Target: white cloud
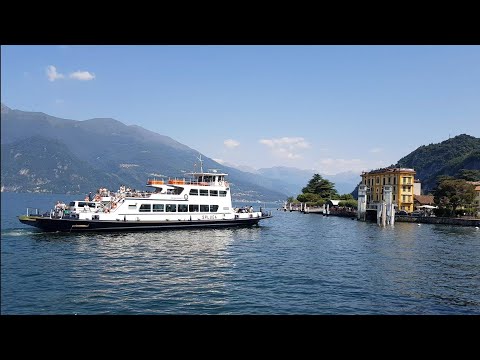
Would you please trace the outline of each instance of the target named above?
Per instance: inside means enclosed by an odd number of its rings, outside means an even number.
[[[213,158],[214,161],[218,163],[223,165],[226,161],[221,159],[215,158]]]
[[[371,153],[379,153],[383,151],[383,149],[381,148],[373,148],[368,151]]]
[[[359,159],[325,158],[326,159],[321,159],[315,162],[314,166],[321,173],[332,175],[337,174],[341,172],[355,172],[360,174],[363,171],[368,171],[368,170],[385,166],[385,161],[367,161]]]
[[[57,73],[56,67],[52,65],[49,65],[46,69],[46,73],[48,80],[52,82],[58,79],[62,79],[66,77],[63,74],[59,73]]]
[[[302,137],[282,137],[284,138],[264,139],[259,140],[259,143],[265,145],[271,149],[272,153],[282,158],[291,159],[299,159],[303,157],[298,153],[300,149],[306,149],[310,147],[310,144]]]
[[[77,71],[72,73],[68,76],[72,79],[83,81],[87,81],[95,79],[95,74],[87,71]]]
[[[226,147],[230,149],[233,149],[239,146],[241,144],[237,141],[232,139],[228,139],[224,141],[225,148]]]

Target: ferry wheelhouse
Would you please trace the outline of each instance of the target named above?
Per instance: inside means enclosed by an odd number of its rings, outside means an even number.
[[[190,180],[177,178],[168,180],[148,179],[146,184],[152,191],[139,192],[123,186],[116,192],[110,192],[106,189],[99,189],[93,199],[86,198],[82,201],[73,201],[68,204],[58,203],[55,208],[43,214],[37,209],[28,208],[26,215],[18,216],[21,223],[37,227],[45,231],[61,231],[68,232],[81,231],[150,230],[188,228],[247,226],[257,225],[261,219],[271,218],[271,212],[261,211],[254,211],[252,207],[239,209],[232,207],[230,186],[226,179],[227,174],[215,171],[205,172],[201,171],[185,174],[191,176]]]

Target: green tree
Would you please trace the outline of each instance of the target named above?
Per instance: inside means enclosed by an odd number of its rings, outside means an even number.
[[[301,202],[311,203],[315,203],[323,199],[317,194],[311,193],[304,193],[297,196],[297,200]]]
[[[437,188],[435,192],[434,199],[435,203],[441,207],[450,208],[454,214],[457,208],[461,206],[467,206],[473,203],[473,201],[476,195],[475,190],[475,186],[466,182],[466,180],[460,179],[446,179],[441,181]]]
[[[356,209],[358,208],[358,201],[353,199],[349,199],[347,200],[343,200],[339,202],[339,206],[346,207],[348,207]]]
[[[352,194],[348,193],[349,194],[345,194],[341,195],[339,199],[344,200],[355,200]]]
[[[307,186],[302,189],[302,193],[310,193],[319,195],[323,199],[333,199],[339,197],[338,193],[335,188],[333,183],[328,180],[323,178],[320,174],[314,174],[312,178],[308,183]]]
[[[474,170],[466,169],[462,169],[459,173],[459,178],[462,179],[469,181],[480,181],[480,170]]]
[[[293,196],[289,196],[291,197],[288,197],[286,201],[288,202],[286,203],[294,203],[296,201],[294,197]]]

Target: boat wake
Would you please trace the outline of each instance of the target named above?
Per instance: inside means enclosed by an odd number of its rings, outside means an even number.
[[[42,234],[38,231],[21,228],[14,228],[12,229],[6,229],[1,231],[1,234],[2,238],[7,236],[12,237],[19,237],[29,235],[31,235]]]

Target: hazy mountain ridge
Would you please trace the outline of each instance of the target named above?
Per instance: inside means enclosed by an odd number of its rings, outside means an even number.
[[[1,112],[2,174],[2,191],[39,191],[52,192],[62,188],[66,192],[86,192],[103,185],[115,190],[121,183],[143,190],[147,178],[160,174],[173,177],[184,177],[185,172],[192,172],[199,152],[168,137],[143,128],[137,125],[127,125],[115,119],[99,118],[81,121],[57,118],[40,112],[27,112],[11,109],[2,103]],[[269,201],[284,199],[288,196],[296,196],[317,171],[282,166],[258,169],[248,168],[251,172],[242,171],[226,163],[222,164],[204,156],[204,169],[214,168],[229,174],[234,199]],[[455,176],[463,169],[480,170],[480,139],[464,134],[440,143],[420,147],[398,161],[397,166],[414,168],[424,190],[432,189],[439,174]],[[345,172],[334,175],[321,175],[334,183],[339,194],[355,192],[361,176],[354,172]],[[41,150],[45,148],[58,163],[51,163],[41,156]],[[63,183],[64,179],[78,181]]]
[[[24,141],[33,137],[38,148],[49,142],[56,142],[57,146],[48,148],[52,158],[56,156],[74,167],[76,163],[83,161],[91,167],[87,169],[79,164],[78,168],[91,173],[97,172],[94,178],[99,180],[99,176],[112,181],[111,189],[117,189],[122,183],[140,189],[145,188],[146,179],[154,174],[161,174],[173,177],[184,177],[185,172],[193,171],[198,152],[166,136],[158,134],[135,125],[128,126],[114,119],[93,119],[80,121],[57,118],[43,113],[25,112],[2,106],[1,131],[2,153],[2,191],[51,191],[52,186],[58,189],[63,187],[52,174],[45,172],[46,179],[39,181],[30,177],[30,187],[25,182],[25,176],[18,173],[23,165],[28,165],[32,174],[44,174],[37,166],[44,166],[43,160],[28,162],[22,157],[13,158],[8,156],[3,156],[3,152],[29,153],[32,159],[36,159],[37,153],[28,151],[29,141]],[[234,198],[265,201],[281,200],[288,195],[276,189],[267,189],[258,184],[261,179],[217,163],[205,156],[204,169],[215,168],[228,173]],[[89,191],[108,184],[96,183],[94,188],[85,189],[93,183],[83,181],[78,184],[71,184],[71,189],[66,189],[65,192],[80,192]],[[38,182],[52,185],[39,188]],[[20,180],[21,186],[14,185]]]
[[[111,185],[114,181],[110,175],[97,170],[71,153],[65,145],[57,140],[35,136],[9,144],[1,144],[1,156],[2,170],[1,175],[2,191],[64,193],[73,193],[91,191],[99,187],[101,183]]]

